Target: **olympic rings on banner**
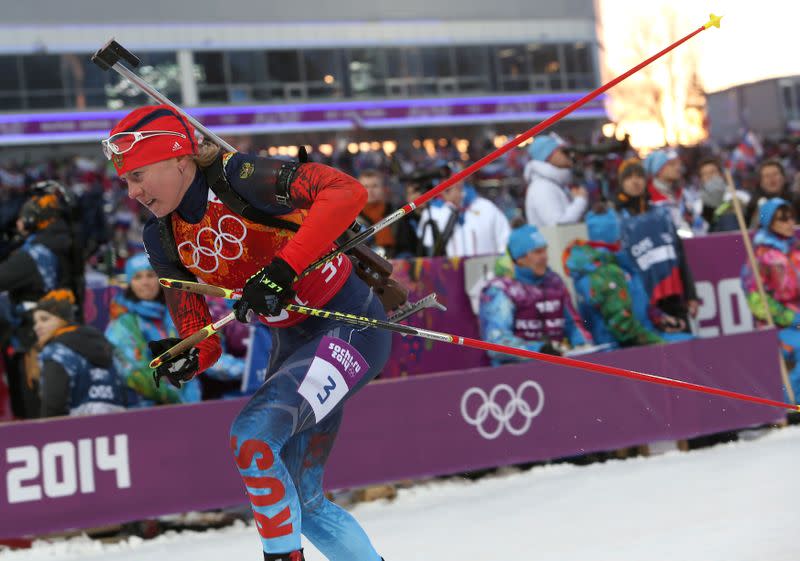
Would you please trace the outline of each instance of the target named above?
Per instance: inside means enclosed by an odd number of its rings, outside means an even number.
[[[542,388],[536,381],[528,380],[521,384],[515,392],[509,384],[500,384],[494,387],[488,395],[482,388],[472,387],[465,392],[461,400],[461,410],[462,416],[467,423],[476,427],[479,433],[484,439],[492,440],[500,436],[504,429],[514,436],[520,436],[526,433],[530,429],[533,419],[540,414],[544,406],[544,393]],[[533,388],[538,395],[535,408],[524,398],[525,389]],[[468,403],[473,396],[480,398],[480,404],[473,415],[469,414]],[[498,425],[493,429],[488,431],[484,425],[488,418],[494,419]],[[502,407],[497,401],[497,397],[501,394],[508,395],[508,402]],[[517,415],[521,416],[524,420],[520,427],[515,427],[512,423],[512,419]]]
[[[219,267],[221,258],[228,261],[236,260],[242,256],[244,248],[243,241],[247,234],[247,227],[239,218],[233,215],[227,214],[219,218],[216,230],[209,226],[201,228],[197,233],[195,242],[185,241],[178,245],[179,255],[185,250],[188,254],[189,249],[184,250],[187,246],[191,250],[191,262],[186,264],[186,268],[193,268],[205,273],[214,273]],[[237,235],[224,231],[223,226],[226,220],[232,220],[236,222],[241,230],[241,235]],[[207,232],[213,240],[211,247],[202,244],[201,239]],[[201,266],[203,258],[213,259],[213,264],[210,268]]]

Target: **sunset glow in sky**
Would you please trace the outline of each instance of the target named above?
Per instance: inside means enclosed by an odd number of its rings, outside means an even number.
[[[734,85],[781,76],[800,75],[800,5],[799,0],[690,0],[657,0],[651,1],[599,0],[598,15],[602,25],[599,38],[601,45],[600,57],[604,68],[604,81],[622,73],[640,61],[630,45],[636,29],[653,30],[654,36],[663,20],[661,15],[665,9],[674,9],[678,15],[678,39],[706,22],[710,12],[723,16],[721,29],[708,29],[681,46],[675,51],[691,49],[695,51],[699,76],[707,92],[714,92]],[[630,122],[620,119],[624,128],[632,134],[634,144],[641,147],[653,147],[663,143],[663,135],[658,123],[642,121]],[[682,131],[680,141],[685,142],[700,133],[695,124],[682,122],[676,127]],[[661,59],[653,63],[655,79],[663,79],[665,66]],[[621,113],[619,104],[624,102],[614,98],[612,89],[610,111],[615,117]],[[667,41],[654,43],[648,56],[669,45]],[[670,122],[678,123],[683,117],[673,116]]]

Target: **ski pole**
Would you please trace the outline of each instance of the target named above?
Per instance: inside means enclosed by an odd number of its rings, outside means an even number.
[[[708,22],[639,64],[556,113],[491,153],[447,179],[437,186],[378,222],[362,231],[346,243],[333,250],[310,265],[303,273],[307,274],[314,269],[323,265],[338,255],[362,243],[379,231],[389,226],[456,183],[466,178],[528,139],[543,131],[622,81],[711,26],[719,28],[721,17],[710,13]]]
[[[156,368],[165,362],[182,353],[216,333],[235,318],[235,314],[231,312],[215,322],[204,327],[153,359],[150,364],[150,368]],[[215,286],[189,281],[184,281],[173,279],[162,278],[158,280],[163,287],[196,293],[200,295],[230,299],[240,299],[240,292]],[[446,307],[437,301],[436,294],[432,293],[424,298],[400,308],[387,319],[392,322],[399,322],[424,309],[433,308],[446,311]]]
[[[800,406],[755,396],[635,371],[617,367],[592,363],[563,356],[556,356],[460,336],[336,311],[317,309],[298,305],[290,304],[285,306],[285,310],[323,319],[334,319],[357,326],[384,329],[404,335],[414,336],[440,342],[531,359],[556,365],[577,368],[592,372],[631,379],[754,403],[792,411],[800,411]],[[221,295],[225,293],[234,296],[236,291],[194,283],[189,283],[181,281],[166,281],[174,284],[170,287],[203,294]]]

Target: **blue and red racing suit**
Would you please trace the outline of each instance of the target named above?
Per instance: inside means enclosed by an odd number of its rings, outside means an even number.
[[[333,319],[312,318],[284,311],[278,317],[258,317],[273,329],[273,352],[267,379],[238,415],[231,428],[230,444],[247,490],[265,553],[287,553],[301,548],[301,533],[332,561],[381,561],[365,533],[351,515],[325,498],[322,488],[323,470],[338,430],[344,401],[380,372],[390,353],[391,335],[382,330],[354,328]],[[169,222],[184,271],[168,258],[157,219],[151,219],[144,227],[143,238],[152,266],[160,277],[194,279],[231,289],[241,289],[249,277],[279,256],[298,273],[333,248],[333,243],[360,213],[366,201],[366,190],[352,177],[323,165],[308,162],[297,167],[290,185],[291,207],[278,204],[268,196],[274,185],[264,185],[270,174],[258,173],[258,168],[275,169],[276,161],[244,154],[224,154],[224,173],[231,188],[250,205],[263,212],[300,225],[297,233],[252,222],[228,209],[209,187],[205,175],[199,170]],[[355,275],[348,257],[340,257],[295,282],[296,303],[385,320],[384,308],[368,286]],[[187,292],[166,290],[166,303],[182,338],[212,322],[205,299]],[[200,372],[213,364],[220,355],[219,341],[213,336],[198,344]],[[336,361],[341,362],[341,375],[333,371]]]

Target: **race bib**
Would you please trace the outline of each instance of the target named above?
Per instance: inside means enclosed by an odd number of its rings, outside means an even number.
[[[369,369],[369,365],[359,352],[351,345],[340,339],[324,336],[316,351],[315,356],[298,391],[311,406],[314,412],[317,424],[334,409],[338,403],[342,401],[350,390],[359,382]]]

